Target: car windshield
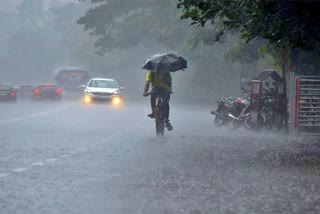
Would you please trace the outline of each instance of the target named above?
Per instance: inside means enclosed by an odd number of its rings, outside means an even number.
[[[92,80],[89,84],[88,86],[90,87],[103,88],[118,88],[118,86],[116,82],[117,81],[111,80]]]

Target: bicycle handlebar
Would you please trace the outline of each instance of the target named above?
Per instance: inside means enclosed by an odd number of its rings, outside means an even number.
[[[152,92],[148,92],[145,96],[146,97],[152,94]],[[171,91],[170,94],[171,94],[175,93]]]

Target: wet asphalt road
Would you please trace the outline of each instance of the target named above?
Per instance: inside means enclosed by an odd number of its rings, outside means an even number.
[[[127,103],[120,108],[104,105],[83,106],[79,101],[71,101],[34,103],[30,102],[19,102],[15,104],[0,104],[0,214],[29,213],[49,214],[58,213],[95,213],[120,214],[125,213],[168,214],[255,213],[320,213],[320,146],[315,142],[304,142],[300,140],[289,139],[282,135],[264,134],[255,134],[242,130],[233,131],[225,128],[219,129],[213,127],[209,106],[201,108],[192,106],[172,105],[172,123],[175,129],[164,137],[155,137],[154,122],[145,116],[149,112],[147,100],[144,104]]]

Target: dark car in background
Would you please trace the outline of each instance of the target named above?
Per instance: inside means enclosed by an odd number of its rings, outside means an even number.
[[[55,71],[54,77],[58,87],[59,87],[65,91],[70,91],[79,92],[79,94],[82,90],[81,86],[84,84],[88,84],[87,83],[91,77],[91,76],[88,69],[79,67],[66,67],[64,68],[60,68]]]
[[[20,100],[29,100],[31,99],[33,95],[33,91],[35,87],[32,85],[20,85],[17,90],[18,98]]]
[[[60,89],[57,85],[51,84],[42,84],[44,85],[39,85],[34,88],[33,93],[33,100],[45,100],[47,99],[60,101],[61,99],[62,89]]]
[[[10,84],[0,84],[0,101],[16,101],[17,99],[17,92],[14,86]]]

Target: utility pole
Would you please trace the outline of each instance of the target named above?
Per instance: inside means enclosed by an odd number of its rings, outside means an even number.
[[[285,48],[282,48],[281,51],[281,57],[282,71],[282,75],[281,75],[283,79],[285,79],[286,69],[286,65],[285,60],[286,62],[285,57]]]
[[[290,81],[289,80],[289,85],[287,85],[287,74],[290,74],[291,70],[290,65],[291,63],[290,51],[291,53],[290,48],[283,48],[281,49],[282,73],[282,77],[284,81],[284,91],[286,99],[285,105],[283,106],[282,107],[282,108],[287,109],[287,103],[288,99],[287,94],[287,88],[293,88],[289,86],[293,83]],[[286,128],[288,124],[287,123],[289,116],[290,115],[284,114],[286,115],[282,115],[283,120],[285,124],[285,126]]]
[[[290,55],[291,53],[290,48],[282,48],[281,51],[281,57],[282,61],[281,59],[282,65],[282,78],[283,78],[286,83],[287,81],[286,82],[287,79],[287,74],[289,74],[291,69],[291,62],[290,58],[291,59]]]

